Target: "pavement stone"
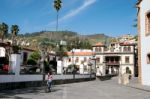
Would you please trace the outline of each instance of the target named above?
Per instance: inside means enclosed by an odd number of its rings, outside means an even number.
[[[131,79],[129,84],[127,84],[127,86],[133,88],[145,91],[150,92],[150,86],[144,85],[140,85],[142,84],[138,83],[138,78],[133,78]]]
[[[101,81],[98,79],[94,81],[83,82],[77,83],[68,84],[58,85],[53,86],[52,91],[51,93],[45,93],[43,87],[32,88],[20,89],[15,90],[7,91],[0,92],[0,98],[3,99],[150,99],[150,93],[149,91],[141,90],[132,87],[127,85],[128,86],[121,85],[123,84],[118,84],[118,80],[116,77],[109,80]]]

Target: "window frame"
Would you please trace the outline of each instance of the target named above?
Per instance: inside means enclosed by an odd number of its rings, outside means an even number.
[[[146,12],[145,17],[145,36],[149,36],[150,34],[150,10]]]
[[[148,53],[146,57],[147,57],[147,64],[150,64],[150,53]]]
[[[126,64],[130,63],[130,57],[129,56],[125,56],[125,62]],[[128,57],[128,62],[127,60]]]

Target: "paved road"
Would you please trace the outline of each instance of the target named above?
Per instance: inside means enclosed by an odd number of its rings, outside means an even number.
[[[4,92],[0,92],[0,97],[4,99],[41,99],[150,99],[150,92],[129,87],[117,84],[117,79],[115,79],[113,78],[112,80],[102,81],[97,80],[93,81],[79,83],[67,84],[54,86],[52,92],[50,93],[45,93],[43,89],[42,91],[41,88],[37,88],[35,89],[31,88],[20,90],[8,91]]]

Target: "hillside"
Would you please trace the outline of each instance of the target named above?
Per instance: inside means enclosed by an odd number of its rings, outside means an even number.
[[[30,45],[30,48],[35,49],[37,50],[39,46],[39,44],[46,46],[51,46],[50,50],[51,49],[56,48],[57,44],[59,44],[61,40],[66,41],[67,45],[67,50],[69,50],[73,48],[91,48],[90,46],[98,42],[109,42],[109,41],[111,37],[107,36],[103,34],[84,35],[79,35],[78,33],[70,31],[43,31],[39,32],[23,34],[19,34],[17,38],[17,41],[21,43],[22,41],[26,43],[23,43],[28,45],[22,45],[25,47],[29,47]]]
[[[99,34],[87,35],[79,35],[78,33],[69,31],[57,31],[59,32],[53,31],[42,31],[40,32],[30,33],[22,35],[22,34],[18,36],[20,37],[24,37],[30,41],[34,40],[39,41],[43,40],[44,39],[48,39],[52,41],[56,41],[65,40],[67,41],[73,39],[77,37],[82,40],[87,39],[89,40],[91,44],[98,42],[105,42],[105,40],[107,40],[112,37],[109,37],[103,34]]]

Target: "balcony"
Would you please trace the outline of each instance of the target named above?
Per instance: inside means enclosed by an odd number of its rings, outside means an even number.
[[[106,62],[106,65],[120,65],[120,63],[118,62],[109,61],[111,62]]]

